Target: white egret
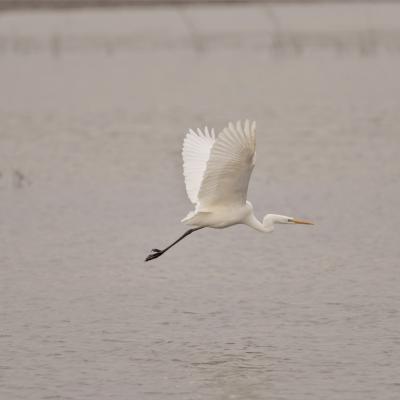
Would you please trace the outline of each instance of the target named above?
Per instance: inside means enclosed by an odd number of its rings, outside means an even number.
[[[239,120],[235,125],[231,123],[216,137],[213,128],[210,132],[206,126],[203,131],[189,130],[184,140],[182,154],[186,191],[190,200],[195,206],[195,210],[190,212],[181,222],[195,227],[187,231],[174,242],[163,250],[153,249],[146,261],[159,257],[185,237],[197,230],[207,227],[214,228],[224,228],[238,224],[244,224],[260,232],[273,232],[275,223],[284,224],[304,224],[313,225],[309,222],[282,215],[272,214],[267,214],[261,223],[254,215],[252,205],[247,199],[247,193],[250,176],[255,164],[256,154],[256,123],[246,120],[244,126]]]

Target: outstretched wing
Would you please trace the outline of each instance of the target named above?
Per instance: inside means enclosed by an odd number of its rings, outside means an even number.
[[[203,133],[200,129],[197,129],[197,133],[190,129],[184,140],[182,153],[185,182],[187,195],[192,203],[197,204],[201,183],[205,173],[208,160],[209,161],[211,149],[215,141],[215,134],[213,128],[210,132],[206,126]]]
[[[201,210],[220,205],[229,205],[235,206],[245,204],[250,176],[255,164],[255,154],[256,140],[255,133],[256,125],[254,121],[251,125],[247,119],[243,127],[239,120],[235,126],[231,123],[220,133],[211,149],[210,155],[198,195]]]

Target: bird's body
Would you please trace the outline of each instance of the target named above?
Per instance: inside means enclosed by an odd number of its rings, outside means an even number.
[[[248,201],[243,205],[236,205],[224,207],[225,206],[217,206],[209,209],[209,211],[191,211],[181,222],[189,225],[215,228],[219,229],[242,223],[252,217],[253,209],[252,204]]]
[[[266,215],[261,223],[255,216],[252,205],[247,199],[247,193],[250,176],[255,164],[256,156],[256,150],[255,121],[251,125],[247,119],[242,127],[240,120],[235,125],[231,123],[216,137],[213,128],[210,132],[207,127],[202,132],[199,128],[196,132],[191,129],[185,138],[182,152],[185,182],[188,197],[195,206],[195,210],[190,212],[181,222],[197,227],[188,231],[179,239],[163,250],[153,249],[152,253],[145,259],[147,261],[158,257],[193,231],[207,227],[220,229],[239,224],[245,224],[261,232],[272,232],[275,223],[291,223],[312,224],[308,222],[281,215],[271,214]]]

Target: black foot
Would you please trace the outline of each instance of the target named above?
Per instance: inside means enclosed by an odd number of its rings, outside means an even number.
[[[146,257],[145,262],[146,260],[146,262],[151,260],[157,258],[163,254],[164,252],[158,249],[152,249],[152,253]]]

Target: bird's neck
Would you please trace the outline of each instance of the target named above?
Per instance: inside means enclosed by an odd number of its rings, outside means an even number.
[[[274,228],[273,222],[265,218],[264,219],[263,223],[262,223],[256,218],[254,214],[251,214],[248,218],[246,222],[247,225],[256,230],[265,233],[272,232]]]

